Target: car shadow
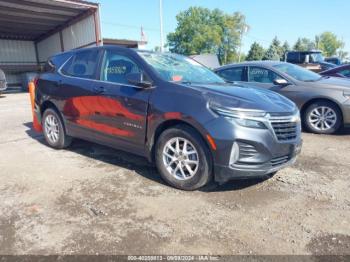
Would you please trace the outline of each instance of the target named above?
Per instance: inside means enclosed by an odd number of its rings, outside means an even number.
[[[138,174],[157,183],[168,186],[161,178],[156,168],[143,157],[108,147],[84,140],[74,139],[72,145],[68,148],[66,150],[79,154],[85,157],[100,161],[104,163],[135,171]],[[267,177],[256,179],[239,179],[233,180],[221,185],[217,183],[213,182],[199,190],[199,191],[209,193],[213,192],[232,191],[242,190],[243,189],[261,183],[270,178],[268,175]],[[35,131],[33,128],[32,122],[22,124],[27,127],[26,134],[31,138],[36,140],[43,145],[47,146],[43,135]]]
[[[348,127],[346,128],[344,127],[340,129],[335,135],[340,136],[345,136],[350,135],[350,128]]]

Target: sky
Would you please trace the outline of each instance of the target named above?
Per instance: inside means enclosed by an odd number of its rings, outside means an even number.
[[[306,37],[314,40],[315,35],[326,31],[330,31],[334,33],[346,43],[345,50],[350,53],[350,31],[349,27],[350,21],[350,0],[292,0],[181,0],[163,0],[163,9],[164,39],[169,32],[173,32],[177,26],[176,15],[181,11],[185,10],[191,6],[199,6],[206,7],[210,9],[218,8],[227,13],[232,13],[238,11],[242,13],[246,16],[246,21],[250,28],[249,32],[244,36],[242,51],[247,53],[252,43],[256,41],[267,48],[276,35],[281,42],[288,41],[292,46],[299,37]],[[160,44],[159,21],[159,0],[92,0],[101,4],[101,24],[103,37],[138,40],[141,40],[141,25],[148,39],[147,49],[152,49]]]

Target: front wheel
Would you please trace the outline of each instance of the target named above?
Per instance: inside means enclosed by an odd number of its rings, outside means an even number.
[[[66,135],[62,119],[59,115],[54,109],[50,108],[46,109],[43,115],[42,122],[44,136],[47,143],[52,147],[56,149],[62,149],[67,147],[71,144],[72,138]]]
[[[341,112],[336,105],[330,102],[324,101],[319,101],[321,102],[316,102],[312,104],[306,109],[304,117],[304,123],[306,128],[310,131],[317,134],[332,134],[336,132],[340,128],[342,121],[342,117]]]
[[[166,130],[161,134],[157,142],[155,151],[156,165],[163,179],[169,184],[179,189],[186,190],[195,190],[209,183],[212,175],[212,165],[209,151],[203,140],[192,128],[185,126],[178,126]]]

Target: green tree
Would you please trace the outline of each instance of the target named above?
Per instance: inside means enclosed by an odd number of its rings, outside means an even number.
[[[331,32],[323,32],[319,37],[319,47],[323,52],[323,54],[327,57],[333,56],[337,54],[337,51],[343,47],[344,46],[344,42],[338,39],[336,35]]]
[[[245,27],[245,16],[239,13],[227,14],[218,9],[210,10],[206,8],[198,7],[191,7],[185,11],[180,12],[176,17],[178,24],[175,32],[167,34],[168,45],[170,51],[186,55],[191,55],[205,53],[212,53],[217,54],[220,60],[224,64],[233,61],[237,55],[237,50],[240,44],[241,29]]]
[[[308,51],[316,48],[316,43],[311,40],[307,38],[298,38],[298,39],[293,48],[296,51]]]
[[[284,56],[287,51],[291,51],[289,50],[291,49],[289,44],[286,40],[282,46],[282,50],[283,50],[281,58],[282,62],[283,60],[284,62],[285,58]]]
[[[283,54],[282,54],[283,52],[280,41],[275,37],[272,42],[268,49],[267,49],[265,54],[263,58],[263,60],[275,60],[279,61],[281,58]]]
[[[264,56],[265,52],[264,48],[256,42],[254,42],[251,46],[247,56],[246,59],[248,61],[253,61],[262,60]]]

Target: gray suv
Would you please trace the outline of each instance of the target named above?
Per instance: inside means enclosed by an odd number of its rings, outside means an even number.
[[[350,81],[345,79],[323,76],[293,64],[283,62],[271,61],[256,61],[229,65],[221,67],[215,70],[217,74],[229,81],[236,82],[247,86],[258,87],[268,90],[274,91],[289,98],[297,104],[301,112],[302,121],[306,129],[314,133],[323,134],[331,134],[336,132],[341,126],[350,124]]]
[[[140,51],[117,47],[103,47],[73,51],[50,58],[45,71],[36,82],[35,110],[38,119],[42,124],[45,138],[49,146],[59,149],[69,146],[73,136],[113,147],[146,157],[149,161],[154,162],[164,180],[172,186],[186,190],[194,190],[207,184],[212,178],[221,183],[233,178],[251,177],[268,175],[294,163],[301,146],[301,133],[299,111],[294,103],[285,97],[270,91],[229,84],[212,72],[192,59],[178,55]]]
[[[5,74],[0,68],[0,96],[1,94],[1,93],[7,89],[7,86]]]

